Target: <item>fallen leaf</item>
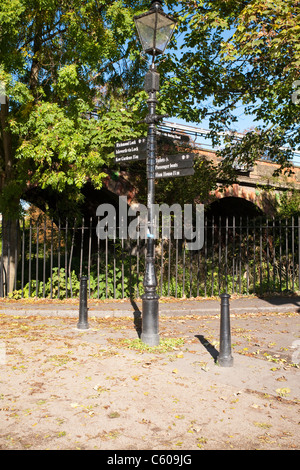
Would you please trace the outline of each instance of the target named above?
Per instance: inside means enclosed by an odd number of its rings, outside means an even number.
[[[289,394],[292,391],[288,388],[278,388],[277,390],[276,388],[276,393],[282,397],[283,397]]]
[[[283,376],[278,378],[277,377],[276,381],[282,381],[283,382],[288,380]]]
[[[151,366],[151,362],[147,362],[143,364],[142,367],[147,368],[149,368]]]
[[[267,423],[261,422],[254,422],[253,424],[258,427],[262,428],[267,429],[272,427],[272,425]]]

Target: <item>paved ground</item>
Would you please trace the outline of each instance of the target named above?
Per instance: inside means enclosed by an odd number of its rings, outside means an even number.
[[[233,365],[229,368],[220,367],[216,361],[219,345],[220,299],[206,300],[160,301],[160,347],[150,349],[143,346],[138,339],[140,302],[89,302],[89,329],[80,331],[76,328],[78,316],[78,302],[38,301],[2,301],[0,307],[0,450],[21,449],[67,449],[108,450],[116,453],[121,450],[136,452],[143,450],[170,452],[185,452],[218,449],[300,449],[300,383],[299,379],[300,357],[300,297],[264,299],[250,298],[230,299]]]
[[[79,304],[78,300],[71,300],[64,301],[39,299],[35,300],[17,300],[19,301],[6,300],[0,301],[0,312],[17,312],[20,314],[32,315],[30,314],[46,315],[71,316],[77,317],[79,310]],[[277,296],[262,298],[251,296],[247,297],[235,297],[230,298],[230,312],[234,314],[264,312],[295,312],[300,313],[300,296],[281,297]],[[208,299],[201,298],[197,300],[181,299],[183,300],[169,299],[161,299],[159,306],[160,314],[176,316],[179,315],[215,315],[220,313],[220,298]],[[135,301],[125,300],[112,301],[106,300],[104,301],[88,300],[89,316],[110,316],[114,317],[125,316],[132,316],[134,311],[141,311],[142,303],[140,299]]]

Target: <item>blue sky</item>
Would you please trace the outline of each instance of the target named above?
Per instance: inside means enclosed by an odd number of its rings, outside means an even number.
[[[255,116],[253,115],[245,114],[245,109],[241,103],[234,113],[237,118],[237,121],[233,123],[231,131],[233,130],[239,133],[243,133],[246,131],[258,126],[263,123],[260,121],[255,121]],[[189,122],[182,119],[177,118],[173,117],[168,117],[167,121],[176,123],[186,125],[204,129],[209,129],[209,119],[203,120],[202,122],[198,123]],[[184,37],[182,34],[179,38],[177,35],[177,44],[179,48],[178,55],[182,54],[182,52],[187,49],[184,48],[180,50],[180,45],[181,47],[184,41]],[[293,161],[295,165],[300,166],[300,153],[297,153],[294,157]],[[209,143],[208,139],[198,137],[197,140],[198,143]],[[224,39],[225,39],[232,35],[233,31],[232,30],[224,33]]]
[[[246,115],[244,112],[244,107],[241,105],[234,114],[238,117],[238,121],[234,125],[236,132],[242,133],[247,130],[258,125],[258,122],[254,122],[254,116]],[[191,51],[191,49],[184,46],[185,33],[176,34],[176,41],[178,49],[177,54],[178,58],[185,52]],[[174,118],[170,118],[169,120],[183,124],[187,124],[199,127],[209,129],[209,120],[204,120],[199,124],[189,123],[181,119]],[[227,30],[229,31],[224,31],[222,35],[225,41],[231,37],[234,33],[234,29]],[[179,4],[177,10],[180,10],[181,6]],[[164,11],[166,8],[164,5]],[[170,51],[174,53],[174,50]]]
[[[259,124],[253,120],[255,119],[252,116],[246,115],[240,110],[239,115],[239,120],[235,124],[235,129],[238,133],[242,133],[252,127],[253,127]],[[169,122],[185,125],[196,127],[196,128],[209,129],[208,120],[205,120],[200,123],[193,123],[185,121],[186,120],[170,117],[166,120]],[[210,147],[209,140],[202,137],[197,137],[196,142],[200,144],[204,144],[206,146]],[[294,157],[293,162],[295,165],[300,167],[300,153],[296,153]]]

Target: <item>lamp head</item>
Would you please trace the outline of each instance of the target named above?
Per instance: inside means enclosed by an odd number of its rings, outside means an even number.
[[[161,0],[152,0],[151,6],[148,12],[135,16],[134,19],[138,33],[144,52],[154,56],[161,54],[163,54],[166,47],[170,40],[177,22],[171,17],[163,12]]]

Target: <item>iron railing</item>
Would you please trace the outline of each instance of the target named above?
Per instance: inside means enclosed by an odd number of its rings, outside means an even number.
[[[284,219],[221,217],[205,218],[203,249],[189,252],[186,248],[186,239],[156,239],[156,270],[158,281],[158,292],[160,296],[180,298],[216,296],[223,292],[242,294],[259,294],[300,290],[300,217]],[[144,240],[98,239],[96,233],[96,220],[66,221],[55,221],[46,218],[35,220],[24,219],[17,225],[12,224],[10,230],[18,230],[18,244],[13,249],[18,262],[17,274],[14,278],[12,287],[8,285],[9,273],[12,269],[12,258],[8,255],[6,260],[2,249],[0,265],[0,296],[11,296],[15,298],[37,297],[52,298],[75,298],[79,296],[80,279],[82,275],[88,275],[88,297],[98,299],[116,299],[132,297],[139,298],[143,292],[143,279],[146,252]]]

